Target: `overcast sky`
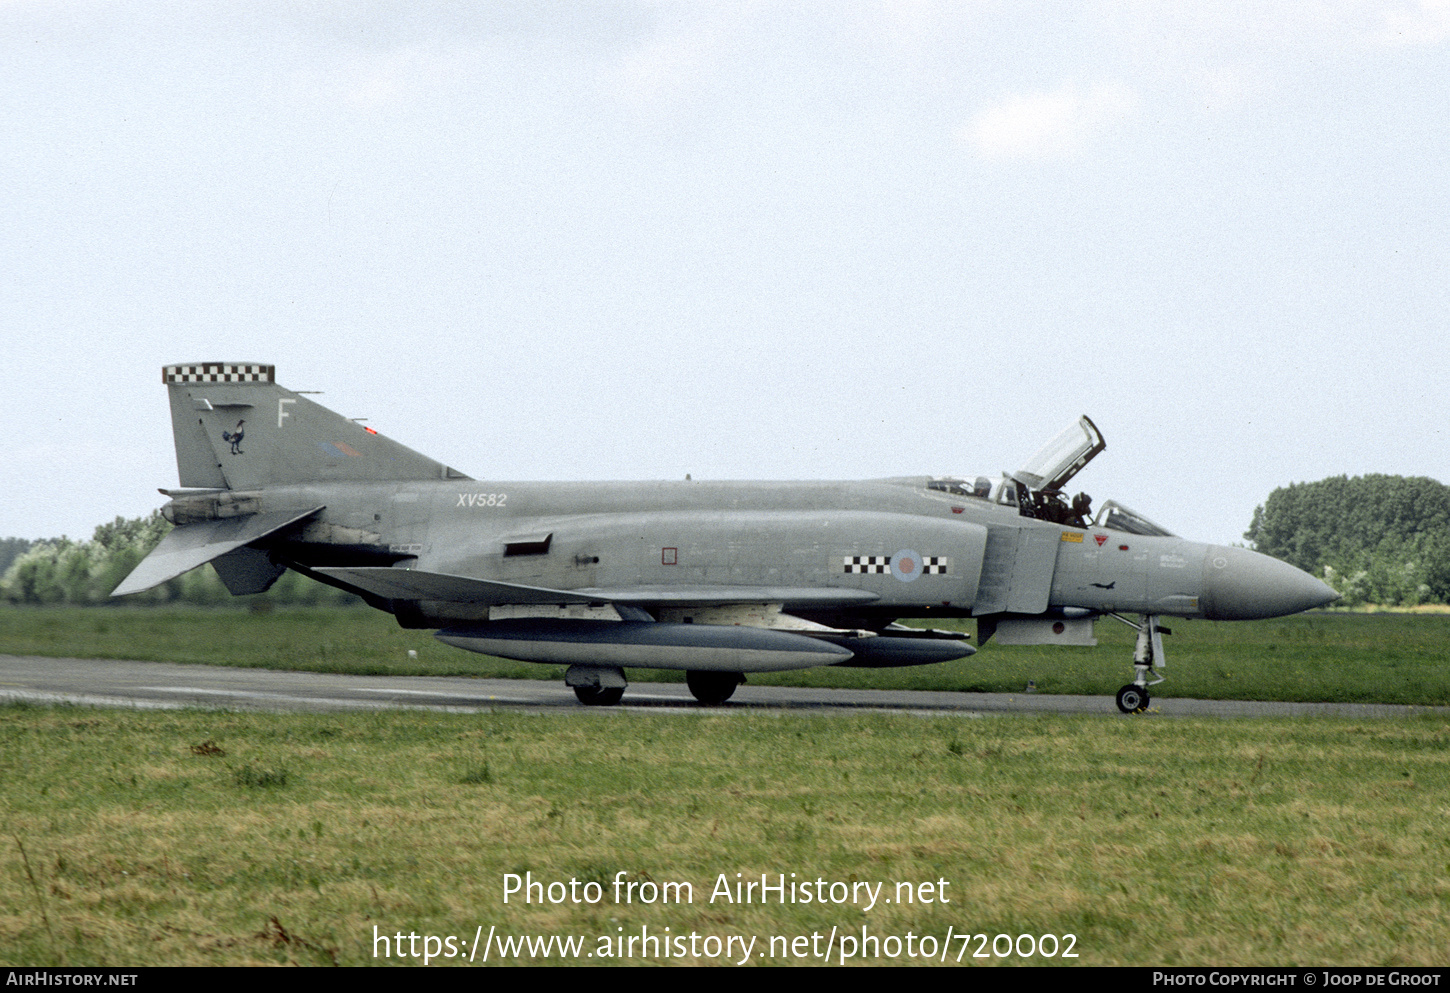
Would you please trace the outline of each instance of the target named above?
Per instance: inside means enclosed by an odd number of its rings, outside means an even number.
[[[1274,487],[1338,474],[1393,473],[1446,479],[1450,285],[1450,2],[994,2],[162,3],[0,2],[0,412],[0,535],[87,537],[99,522],[150,512],[177,481],[161,365],[214,360],[275,363],[279,381],[469,474],[485,479],[831,479],[1015,469],[1069,421],[1089,413],[1109,445],[1073,486],[1124,502],[1185,536],[1232,543]]]

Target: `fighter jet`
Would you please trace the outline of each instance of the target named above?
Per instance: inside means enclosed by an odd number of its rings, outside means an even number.
[[[1112,617],[1137,630],[1132,680],[1116,694],[1120,711],[1141,714],[1162,677],[1164,617],[1234,620],[1274,617],[1322,606],[1339,597],[1327,584],[1283,562],[1245,549],[1187,541],[1114,500],[1093,512],[1085,494],[1067,501],[1064,486],[1106,446],[1098,427],[1085,415],[1018,470],[995,476],[918,476],[851,482],[500,482],[476,480],[278,385],[271,365],[220,362],[164,366],[181,488],[160,490],[171,499],[161,510],[175,527],[111,595],[139,593],[209,561],[234,596],[264,592],[288,568],[355,594],[409,628],[432,629],[448,645],[503,658],[567,666],[565,679],[583,705],[612,705],[622,699],[628,667],[684,670],[690,691],[703,705],[724,703],[748,674],[822,666],[898,667],[956,660],[976,651],[961,632],[900,624],[901,619],[976,618],[979,643],[1092,645],[1095,620]]]

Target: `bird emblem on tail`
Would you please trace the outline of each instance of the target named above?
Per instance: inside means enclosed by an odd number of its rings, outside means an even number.
[[[245,434],[243,427],[245,420],[240,420],[235,428],[232,432],[222,431],[222,437],[223,441],[230,442],[230,454],[244,454],[239,446],[243,439]]]

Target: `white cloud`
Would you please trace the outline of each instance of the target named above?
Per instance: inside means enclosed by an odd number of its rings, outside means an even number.
[[[1450,0],[1420,0],[1413,6],[1405,5],[1386,13],[1383,38],[1390,43],[1416,45],[1435,45],[1450,39]]]
[[[963,135],[984,158],[1038,160],[1074,157],[1082,152],[1093,137],[1132,114],[1137,104],[1136,94],[1122,86],[1108,83],[1082,93],[1071,84],[1054,91],[1014,95],[978,113]]]

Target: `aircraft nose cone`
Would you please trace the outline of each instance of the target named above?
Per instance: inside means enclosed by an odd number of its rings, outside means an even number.
[[[1223,546],[1211,546],[1204,562],[1203,602],[1204,615],[1210,619],[1233,620],[1278,617],[1322,606],[1339,599],[1341,595],[1319,579],[1285,562],[1247,549]]]

